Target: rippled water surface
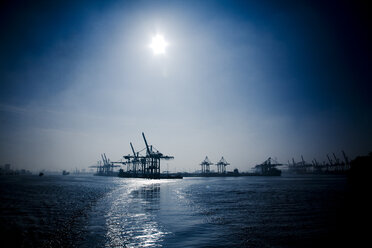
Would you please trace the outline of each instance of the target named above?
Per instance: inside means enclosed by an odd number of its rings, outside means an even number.
[[[1,177],[0,182],[1,202],[0,213],[2,240],[11,240],[14,247],[228,247],[313,247],[327,242],[332,243],[334,239],[341,240],[348,216],[347,196],[350,189],[346,177],[288,177],[186,178],[182,180],[155,180],[84,176],[47,176],[42,177],[34,176]]]

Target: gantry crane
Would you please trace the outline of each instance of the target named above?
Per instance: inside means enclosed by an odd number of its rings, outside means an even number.
[[[258,174],[266,176],[280,176],[281,174],[281,170],[278,169],[275,167],[280,166],[284,164],[281,164],[276,161],[271,161],[274,160],[270,157],[262,163],[258,165],[255,166],[255,168]]]
[[[127,161],[126,163],[128,166],[127,172],[122,174],[122,176],[127,177],[140,177],[156,179],[160,178],[160,159],[169,160],[175,157],[171,156],[164,155],[153,147],[152,145],[149,145],[143,132],[142,131],[142,135],[145,143],[146,155],[139,156],[139,152],[136,153],[133,147],[132,143],[130,143],[131,148],[134,156],[130,155],[124,156]],[[129,169],[129,165],[132,165],[132,169]]]
[[[201,169],[202,173],[210,173],[210,165],[214,165],[213,164],[209,159],[207,155],[206,158],[202,161],[200,165],[201,165]]]
[[[225,173],[226,173],[226,166],[229,165],[231,165],[224,159],[223,155],[219,162],[216,163],[217,168],[217,172],[222,174]]]

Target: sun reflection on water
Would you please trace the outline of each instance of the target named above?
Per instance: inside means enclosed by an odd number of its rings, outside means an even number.
[[[153,182],[155,181],[137,179],[130,179],[125,181],[119,188],[110,194],[108,203],[111,204],[105,217],[107,230],[106,237],[107,238],[106,247],[159,247],[163,237],[170,233],[163,230],[157,219],[157,213],[160,208],[160,185],[168,182],[165,180]]]

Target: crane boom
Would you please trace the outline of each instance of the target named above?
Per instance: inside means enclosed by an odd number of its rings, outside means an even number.
[[[346,164],[349,164],[349,162],[348,158],[345,153],[346,152],[342,151],[345,161]]]
[[[150,151],[147,141],[143,132],[142,133],[142,134],[144,141],[145,142],[147,151],[149,155],[151,154]]]
[[[105,153],[104,154],[104,155],[106,163],[107,165],[109,163]]]
[[[130,144],[134,157],[136,157],[136,155],[135,151],[131,142],[130,143]]]
[[[336,156],[334,152],[333,155],[335,159],[336,164],[340,163],[339,162],[339,160]]]
[[[327,153],[327,157],[331,166],[333,166],[332,160],[330,159],[328,154]]]

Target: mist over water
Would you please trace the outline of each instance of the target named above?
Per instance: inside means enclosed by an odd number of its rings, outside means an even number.
[[[348,213],[347,196],[351,188],[345,177],[335,176],[273,177],[207,178],[189,178],[181,180],[157,180],[110,178],[111,177],[46,176],[42,178],[35,176],[21,176],[17,177],[3,177],[0,183],[1,210],[0,214],[2,238],[18,247],[204,247],[313,247],[320,244],[343,241],[342,235],[346,229]]]
[[[371,51],[368,21],[370,14],[360,3],[328,2],[283,0],[279,3],[275,1],[230,1],[226,0],[150,1],[87,0],[77,1],[68,0],[40,1],[31,0],[21,4],[11,0],[0,7],[0,27],[3,32],[0,43],[0,164],[12,164],[13,168],[34,170],[66,170],[85,169],[100,159],[99,154],[104,153],[114,162],[131,152],[129,141],[138,150],[145,148],[139,133],[145,132],[153,145],[165,154],[174,156],[177,160],[170,162],[170,168],[192,172],[207,154],[214,163],[223,156],[239,171],[246,170],[270,157],[277,157],[281,163],[304,156],[305,160],[327,161],[326,154],[346,152],[350,158],[370,152],[372,145],[371,112]],[[169,43],[164,54],[154,55],[149,44],[158,33]]]
[[[371,236],[363,228],[371,224],[367,218],[372,208],[369,203],[372,155],[359,157],[372,151],[372,93],[370,7],[361,1],[183,0],[178,1],[118,0],[55,0],[51,1],[25,0],[19,1],[1,1],[0,9],[0,247],[177,247],[364,247],[363,241]],[[178,180],[153,180],[90,176],[88,172],[104,170],[110,175],[108,168],[128,169],[118,176],[132,176],[129,163],[160,173],[190,175],[203,176]],[[226,158],[226,173],[186,174],[200,169],[200,163],[208,155],[212,172],[222,168],[220,157]],[[261,175],[280,175],[280,170],[269,170],[278,166],[284,173],[279,177],[242,176],[256,165],[261,165]],[[285,176],[286,168],[296,173],[314,173],[314,175]],[[158,158],[171,159],[160,165]]]

